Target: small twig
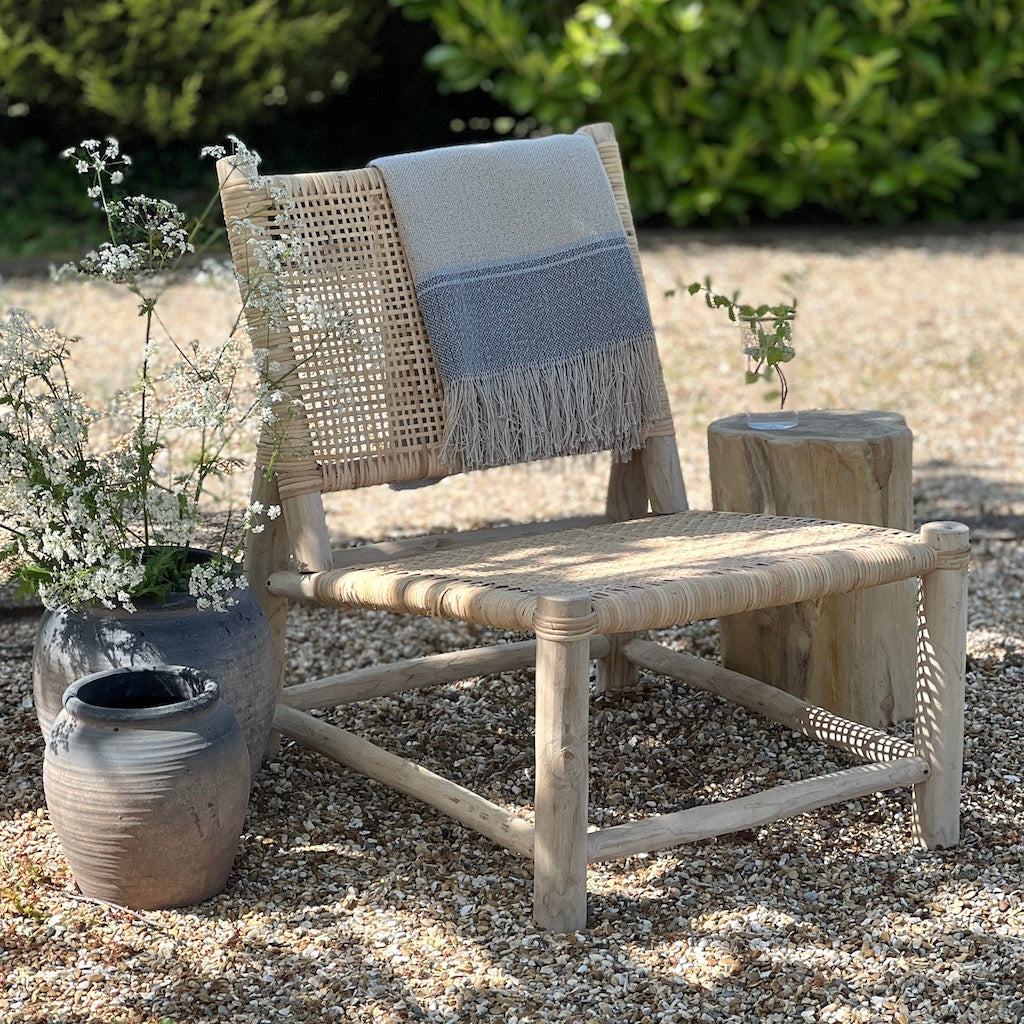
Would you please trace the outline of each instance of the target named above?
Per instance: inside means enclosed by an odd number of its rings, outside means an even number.
[[[87,896],[81,893],[62,890],[60,896],[79,902],[87,903],[119,912],[147,926],[175,938],[174,932],[140,912],[101,898]]]

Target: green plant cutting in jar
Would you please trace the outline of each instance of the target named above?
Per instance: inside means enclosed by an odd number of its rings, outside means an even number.
[[[738,292],[728,296],[716,292],[709,276],[702,281],[689,283],[687,290],[691,296],[702,292],[709,309],[725,309],[730,320],[742,327],[744,342],[743,353],[747,358],[745,381],[749,386],[762,382],[778,388],[766,398],[778,399],[779,410],[784,409],[789,390],[787,379],[782,367],[794,358],[793,331],[797,305],[795,296],[790,303],[752,305],[738,302]]]

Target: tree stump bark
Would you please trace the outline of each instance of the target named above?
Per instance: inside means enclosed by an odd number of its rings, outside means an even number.
[[[714,421],[708,429],[712,505],[716,510],[817,518],[912,530],[912,434],[899,414],[867,411],[801,411],[798,426],[781,432],[749,429],[742,415]],[[916,669],[917,583],[913,579],[849,594],[723,618],[720,623],[724,666],[760,679],[847,718],[878,729],[913,717]]]

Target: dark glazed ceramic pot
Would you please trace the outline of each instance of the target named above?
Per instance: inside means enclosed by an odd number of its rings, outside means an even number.
[[[248,587],[241,587],[233,593],[237,602],[224,612],[197,609],[195,599],[186,594],[172,593],[164,604],[141,603],[135,613],[89,606],[74,610],[62,609],[45,612],[38,627],[33,658],[33,686],[35,706],[44,741],[61,707],[64,692],[76,679],[109,669],[167,664],[195,667],[217,681],[222,698],[236,716],[244,734],[250,758],[250,775],[254,781],[262,762],[276,700],[276,681],[273,677],[270,628],[263,613]]]
[[[175,666],[111,670],[87,676],[67,688],[62,711],[54,721],[44,755],[44,789],[50,818],[75,879],[84,895],[135,909],[161,909],[190,905],[211,898],[224,888],[237,851],[250,792],[249,759],[241,727],[220,696],[218,683],[194,669]]]

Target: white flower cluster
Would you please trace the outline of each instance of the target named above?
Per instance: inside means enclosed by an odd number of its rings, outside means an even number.
[[[247,146],[245,142],[233,134],[229,134],[227,137],[231,145],[231,156],[237,167],[250,176],[250,180],[256,180],[258,176],[258,168],[262,158],[258,153]],[[202,148],[200,152],[200,157],[218,160],[228,155],[227,147],[220,145],[210,145]]]
[[[259,156],[245,147],[237,138],[231,136],[236,162],[254,188],[266,192],[273,214],[267,221],[236,217],[227,227],[232,235],[243,240],[251,263],[243,280],[239,282],[243,289],[243,305],[248,312],[250,329],[259,325],[268,331],[279,330],[295,316],[304,328],[334,338],[345,337],[352,315],[336,301],[326,299],[322,293],[312,294],[295,285],[303,278],[302,270],[311,259],[310,249],[315,240],[307,238],[296,226],[301,224],[301,211],[296,196],[276,178],[258,174]]]
[[[229,230],[244,235],[253,267],[242,284],[245,289],[243,303],[250,312],[250,327],[261,321],[267,331],[277,330],[284,325],[290,292],[289,279],[299,259],[299,251],[290,235],[282,231],[268,237],[261,226],[250,219],[236,219]]]
[[[299,411],[302,403],[297,399],[291,399],[281,386],[285,374],[280,363],[269,358],[269,350],[264,348],[254,348],[253,353],[253,363],[257,377],[256,394],[253,410],[260,424],[265,428],[279,427],[285,423],[291,413]]]
[[[106,208],[113,240],[88,253],[78,263],[64,269],[117,283],[132,283],[142,275],[165,270],[181,257],[194,251],[186,225],[186,217],[169,201],[136,196],[107,203]]]
[[[236,401],[231,388],[215,375],[228,362],[235,366],[241,354],[175,367],[166,377],[179,386],[172,401],[166,403],[166,420],[133,421],[130,414],[138,396],[121,395],[110,411],[126,417],[125,432],[100,453],[90,452],[90,428],[99,417],[68,384],[65,366],[70,343],[33,323],[24,313],[13,312],[0,322],[0,576],[12,575],[38,592],[47,607],[95,602],[132,609],[134,596],[147,586],[144,552],[147,547],[192,548],[201,525],[200,499],[208,475],[230,472],[236,463],[224,454],[224,438],[239,426],[229,413]],[[204,594],[203,606],[222,608],[232,601],[226,579],[238,580],[233,561],[240,551],[240,539],[215,568],[204,566],[191,590]],[[279,511],[257,502],[245,509],[237,533],[264,529],[263,515],[273,519]],[[181,442],[190,433],[199,438],[198,448]]]
[[[254,501],[246,508],[243,518],[243,526],[248,532],[256,534],[263,532],[266,524],[258,521],[262,516],[271,521],[278,519],[281,514],[281,507],[277,505],[265,505],[259,501]]]
[[[203,432],[228,429],[232,419],[240,413],[235,384],[242,358],[238,343],[230,338],[227,342],[211,351],[202,349],[197,341],[192,343],[191,350],[162,376],[161,381],[168,387],[162,396],[161,415],[164,426]]]
[[[215,558],[193,567],[189,578],[189,592],[196,600],[197,607],[201,609],[211,608],[222,612],[238,601],[236,595],[239,585],[239,565],[225,558]],[[247,506],[243,514],[242,527],[243,532],[262,533],[267,525],[260,520],[264,517],[271,521],[281,515],[281,506],[273,505],[267,506],[257,500]]]
[[[219,559],[196,565],[192,569],[188,580],[189,594],[196,599],[196,608],[224,611],[237,602],[232,592],[238,590],[239,582],[237,567],[232,563],[223,561]]]
[[[114,140],[88,140],[62,154],[93,180],[88,192],[99,200],[110,230],[110,241],[75,265],[74,272],[126,286],[139,300],[144,333],[137,381],[100,412],[91,408],[70,385],[67,368],[72,344],[17,310],[0,319],[0,580],[11,578],[39,594],[48,607],[94,603],[133,609],[138,598],[189,589],[201,607],[227,608],[240,584],[238,564],[246,532],[260,532],[281,510],[257,501],[226,522],[219,550],[209,562],[177,557],[198,546],[212,485],[240,465],[234,451],[241,432],[269,423],[288,401],[280,385],[283,372],[265,360],[255,375],[247,369],[233,331],[221,346],[180,345],[164,331],[155,306],[184,256],[194,251],[185,216],[171,203],[142,196],[113,201],[107,186],[119,184],[130,162]],[[93,450],[91,430],[101,418],[106,440],[102,450]],[[239,159],[254,168],[259,158],[233,139]],[[158,270],[162,276],[152,292],[145,291],[142,277]]]
[[[123,521],[133,496],[107,486],[115,459],[90,456],[87,449],[89,429],[97,417],[69,387],[64,369],[69,343],[52,332],[36,326],[24,312],[14,310],[0,324],[0,518],[0,566],[35,588],[48,607],[94,600],[111,607],[129,602],[131,592],[140,584],[142,572],[137,554],[110,546],[111,524]]]
[[[92,175],[95,183],[87,188],[87,193],[91,198],[102,201],[106,198],[103,183],[104,176],[114,185],[121,184],[124,179],[123,168],[131,166],[131,158],[126,154],[121,154],[118,140],[114,138],[107,138],[104,144],[95,139],[84,140],[76,147],[71,147],[60,154],[63,159],[74,159],[77,173]]]

